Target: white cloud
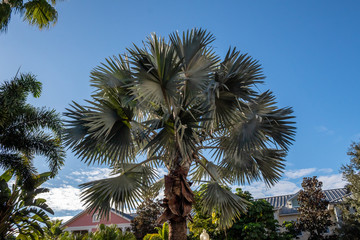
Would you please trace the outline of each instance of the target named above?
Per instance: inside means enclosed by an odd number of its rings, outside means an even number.
[[[241,188],[245,191],[249,191],[255,199],[256,198],[261,198],[270,196],[285,195],[296,193],[296,192],[301,189],[294,183],[289,181],[281,180],[271,188],[267,187],[264,182],[257,182],[250,184],[252,185],[240,186],[233,186],[232,189],[234,192],[237,187]]]
[[[325,173],[329,173],[333,172],[333,169],[329,168],[324,168],[320,169],[317,171]]]
[[[342,178],[342,174],[332,174],[334,175],[324,176],[319,176],[318,179],[319,181],[323,182],[323,186],[321,187],[325,190],[328,189],[341,188],[345,186],[347,182],[345,182]]]
[[[81,182],[86,182],[93,181],[105,178],[108,178],[110,175],[111,169],[107,168],[94,168],[88,171],[75,171],[70,174],[71,175],[66,177],[74,180],[80,183]]]
[[[73,216],[61,216],[59,217],[52,217],[49,219],[54,220],[62,220],[62,223],[64,223],[71,219]]]
[[[316,168],[304,168],[306,169],[289,170],[285,171],[285,176],[290,179],[295,179],[300,178],[306,176],[307,176],[312,173],[316,171]]]
[[[323,126],[319,126],[315,129],[319,132],[327,135],[333,135],[334,133],[334,131],[327,128],[328,127]]]
[[[40,194],[39,197],[41,197],[47,200],[47,204],[55,211],[72,210],[82,210],[83,206],[80,200],[80,189],[74,187],[69,185],[63,185],[62,187],[52,188],[49,189],[51,190],[47,193]]]

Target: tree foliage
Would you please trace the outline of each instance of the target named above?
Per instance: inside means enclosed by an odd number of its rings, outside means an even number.
[[[0,239],[5,239],[10,236],[14,235],[21,239],[28,239],[28,237],[35,239],[39,236],[43,236],[44,234],[41,224],[49,225],[50,220],[47,214],[54,214],[51,208],[46,204],[46,200],[42,198],[36,198],[38,194],[48,192],[48,189],[39,187],[49,178],[50,173],[45,173],[33,176],[34,188],[31,190],[23,187],[23,183],[16,177],[14,184],[11,185],[10,181],[13,176],[13,170],[6,170],[0,177],[0,235]]]
[[[133,233],[127,231],[123,232],[119,229],[118,229],[116,225],[106,226],[104,224],[100,224],[99,227],[99,228],[95,233],[91,233],[89,237],[89,240],[136,240],[136,239]]]
[[[286,223],[285,230],[286,231],[280,232],[280,226],[278,222],[274,217],[274,210],[271,204],[264,200],[254,200],[249,192],[244,192],[238,187],[235,194],[246,200],[250,203],[247,213],[242,213],[240,217],[230,228],[225,231],[220,228],[218,222],[219,220],[218,215],[222,213],[215,212],[211,215],[207,215],[202,212],[200,207],[196,203],[194,206],[194,212],[196,213],[193,218],[193,222],[189,224],[192,240],[198,239],[203,229],[205,229],[209,235],[211,239],[216,240],[226,239],[230,240],[234,239],[245,239],[243,240],[261,239],[268,240],[266,239],[289,240],[296,237],[296,232],[291,229],[293,225],[292,223]],[[196,193],[196,199],[201,197],[200,193]]]
[[[304,178],[302,184],[302,191],[301,189],[298,196],[299,206],[298,210],[300,215],[298,222],[298,226],[299,230],[310,232],[309,240],[326,239],[324,235],[328,228],[333,225],[330,218],[330,214],[328,210],[327,211],[328,202],[322,190],[322,182],[318,181],[317,177],[315,175],[314,177]]]
[[[350,148],[347,154],[350,156],[350,163],[343,165],[341,169],[343,176],[344,180],[349,183],[345,186],[348,190],[349,194],[348,196],[343,198],[342,204],[340,205],[342,214],[342,220],[340,225],[339,234],[341,239],[348,240],[352,240],[359,239],[360,233],[360,143],[352,143]]]
[[[149,198],[147,198],[137,207],[136,211],[137,215],[131,222],[131,228],[135,235],[138,240],[142,240],[146,234],[154,233],[158,230],[154,229],[161,226],[161,224],[157,224],[156,221],[161,214],[161,208],[159,203]]]
[[[43,227],[44,236],[41,238],[40,239],[56,240],[60,240],[64,235],[65,231],[65,227],[62,226],[62,221],[60,220],[51,220],[47,225]]]
[[[58,14],[55,8],[56,0],[30,0],[26,1],[22,0],[2,0],[0,3],[0,32],[6,32],[12,15],[18,13],[23,17],[23,21],[31,25],[36,26],[40,29],[48,28],[56,23],[58,18]]]
[[[96,89],[85,107],[74,102],[66,112],[67,120],[66,138],[68,146],[72,148],[76,155],[88,164],[108,164],[113,170],[114,177],[82,184],[82,199],[90,211],[98,210],[101,216],[107,215],[111,207],[121,208],[133,208],[139,200],[144,199],[149,188],[158,183],[157,167],[167,167],[168,173],[161,182],[165,190],[164,211],[158,222],[170,221],[170,237],[177,235],[177,239],[184,238],[186,233],[186,221],[191,211],[194,198],[188,177],[196,184],[206,180],[202,200],[204,211],[211,212],[217,207],[221,213],[220,224],[223,228],[231,226],[233,222],[247,208],[240,197],[223,188],[223,186],[263,180],[268,185],[273,185],[280,179],[284,164],[284,158],[293,140],[295,130],[291,108],[279,108],[271,91],[259,92],[255,85],[262,83],[264,78],[260,64],[249,56],[241,53],[234,48],[230,48],[223,60],[216,55],[211,45],[215,37],[203,29],[194,29],[181,34],[177,32],[171,34],[168,41],[154,34],[149,37],[142,47],[134,45],[123,55],[107,59],[105,63],[93,70],[91,74],[91,85]],[[172,230],[175,225],[181,225],[182,233],[173,234]]]
[[[41,92],[41,83],[31,74],[18,74],[15,78],[10,81],[3,82],[0,86],[0,168],[5,169],[14,169],[18,177],[18,180],[25,183],[24,187],[31,187],[34,174],[37,174],[36,170],[33,165],[33,160],[35,155],[40,155],[45,157],[49,166],[50,176],[53,178],[64,163],[64,151],[61,142],[62,123],[58,114],[53,110],[49,110],[45,108],[38,108],[26,103],[27,97],[30,93],[36,98],[40,96]]]

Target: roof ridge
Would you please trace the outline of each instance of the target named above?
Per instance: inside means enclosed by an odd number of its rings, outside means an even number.
[[[344,188],[336,188],[326,189],[322,189],[322,191],[326,191],[335,190],[346,189],[346,187],[342,187]]]
[[[265,197],[259,198],[254,198],[257,200],[268,198],[277,197],[288,196],[292,195],[296,195],[301,189],[300,190],[292,194],[278,195]],[[342,189],[346,189],[344,186],[343,188],[339,188],[325,189],[326,190],[322,189],[322,191],[338,190]]]
[[[286,196],[290,196],[295,194],[297,193],[295,193],[291,194],[282,195],[270,196],[261,198],[257,198],[254,200],[258,200],[268,198],[279,197]]]

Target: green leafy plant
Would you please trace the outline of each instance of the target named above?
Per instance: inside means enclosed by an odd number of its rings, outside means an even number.
[[[190,231],[191,233],[189,239],[194,240],[198,240],[204,228],[212,240],[221,240],[226,239],[230,240],[235,239],[245,239],[243,240],[262,239],[266,240],[268,239],[287,240],[294,239],[298,233],[292,231],[290,223],[287,224],[283,231],[280,231],[280,226],[278,222],[274,217],[274,210],[271,204],[264,200],[254,200],[249,192],[244,192],[238,187],[235,194],[249,202],[250,204],[246,213],[242,213],[239,219],[235,221],[233,225],[228,229],[224,230],[219,227],[219,216],[222,212],[215,211],[211,214],[204,214],[199,206],[201,202],[195,203],[193,221],[189,225]],[[199,191],[195,199],[200,199],[201,195]]]
[[[0,177],[0,206],[2,206],[0,209],[0,238],[5,240],[8,236],[12,236],[16,235],[18,239],[27,239],[28,236],[35,240],[38,236],[42,236],[45,234],[40,224],[45,224],[49,226],[49,222],[50,220],[47,213],[54,214],[47,204],[45,199],[41,198],[36,198],[37,195],[43,193],[48,192],[48,189],[39,187],[49,178],[50,173],[45,173],[34,176],[34,189],[30,190],[23,187],[22,183],[17,177],[12,185],[10,181],[14,175],[12,170],[6,170]]]
[[[149,233],[156,233],[157,230],[154,228],[162,225],[156,223],[157,218],[161,215],[161,208],[158,202],[153,200],[149,198],[147,198],[137,207],[136,212],[137,216],[131,221],[131,227],[137,239],[142,240],[145,235]]]
[[[235,220],[246,210],[246,202],[223,187],[229,184],[242,184],[263,179],[267,185],[273,185],[280,179],[286,153],[293,140],[295,130],[291,108],[277,108],[274,95],[269,91],[259,92],[255,85],[262,83],[264,78],[260,64],[249,56],[231,48],[222,61],[215,53],[211,44],[215,37],[201,28],[182,33],[171,33],[169,42],[153,33],[142,47],[134,46],[123,55],[107,59],[105,63],[93,70],[91,74],[91,85],[96,89],[86,107],[73,103],[66,113],[67,118],[66,143],[74,151],[77,156],[88,164],[108,164],[113,170],[113,177],[82,184],[82,199],[90,211],[98,210],[101,216],[106,216],[114,205],[117,208],[134,208],[139,200],[146,198],[149,192],[164,188],[165,196],[163,201],[164,211],[158,220],[159,223],[170,222],[170,240],[186,238],[186,222],[192,208],[194,197],[188,177],[195,183],[207,181],[202,192],[202,204],[204,211],[211,212],[216,208],[221,213],[219,222],[222,228],[230,227]],[[156,168],[165,167],[169,172],[162,180],[158,180]]]
[[[327,208],[328,206],[328,202],[322,190],[322,182],[318,181],[317,176],[312,177],[304,178],[302,184],[303,189],[300,191],[298,196],[299,206],[298,210],[300,214],[300,218],[298,220],[298,229],[302,231],[307,231],[310,235],[308,240],[326,239],[325,233],[328,227],[332,226],[333,224],[330,219],[330,214]]]
[[[360,235],[360,176],[360,143],[352,143],[348,152],[348,156],[350,156],[350,163],[342,166],[341,170],[343,177],[348,183],[346,187],[348,190],[349,194],[343,198],[343,202],[339,206],[342,214],[341,219],[339,231],[339,235],[340,239],[349,240],[353,240],[357,239]]]
[[[101,224],[100,223],[99,228],[95,233],[90,234],[89,239],[94,240],[136,240],[136,239],[133,233],[127,231],[123,232],[115,225],[107,226],[103,224]]]
[[[155,227],[155,228],[158,232],[159,233],[152,234],[148,234],[142,239],[145,240],[168,240],[169,238],[169,226],[167,222],[166,222],[164,223],[163,223],[162,227]]]

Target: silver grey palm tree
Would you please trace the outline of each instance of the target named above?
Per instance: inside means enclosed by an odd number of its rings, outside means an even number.
[[[205,183],[202,192],[202,205],[204,211],[211,212],[215,209],[220,212],[220,222],[223,227],[228,227],[241,212],[246,210],[246,201],[229,191],[224,186],[262,180],[270,186],[278,181],[284,167],[284,157],[293,140],[295,130],[291,108],[277,108],[273,94],[269,91],[259,92],[255,84],[261,84],[264,78],[260,64],[249,56],[230,48],[223,61],[217,56],[210,45],[214,40],[214,36],[202,29],[193,29],[182,34],[172,33],[168,42],[154,34],[149,37],[142,47],[135,45],[124,54],[107,59],[105,63],[93,70],[91,74],[91,85],[96,89],[85,107],[74,102],[65,114],[67,118],[66,140],[77,156],[89,164],[108,164],[113,170],[113,177],[82,184],[82,198],[90,211],[96,210],[103,216],[107,215],[111,207],[120,208],[134,208],[138,202],[148,194],[153,194],[164,187],[165,195],[163,202],[165,210],[159,219],[160,223],[168,221],[170,226],[170,240],[186,239],[186,222],[190,215],[194,197],[191,187],[192,183]],[[165,167],[169,173],[159,181],[156,168]]]

